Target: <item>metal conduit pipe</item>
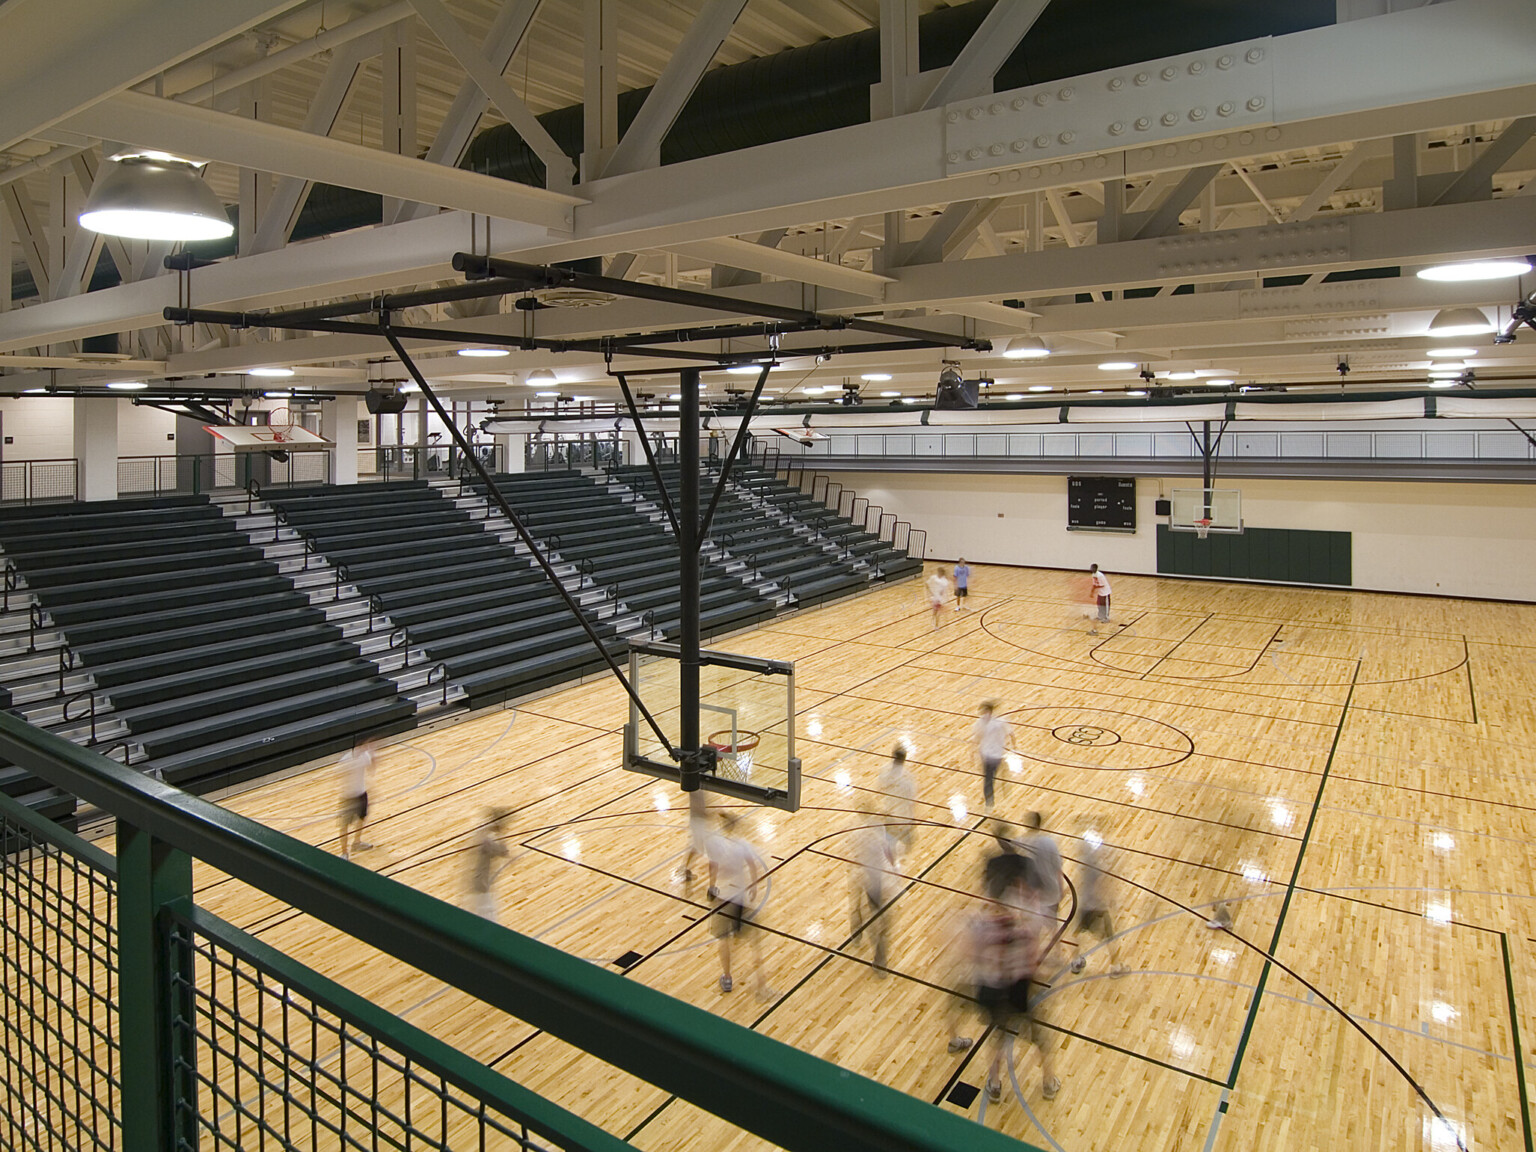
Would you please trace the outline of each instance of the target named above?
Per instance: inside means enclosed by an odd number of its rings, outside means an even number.
[[[708,71],[662,144],[662,163],[674,163],[867,122],[870,117],[869,87],[879,81],[879,30],[870,29]],[[1279,35],[1334,23],[1336,0],[1244,0],[1243,4],[1201,0],[1053,0],[994,80],[996,89],[1020,87],[1268,35]],[[312,189],[291,236],[298,241],[381,222],[381,196],[317,183]],[[509,124],[500,124],[478,133],[459,162],[461,168],[542,187],[545,167]],[[920,69],[927,71],[951,65],[996,0],[973,0],[927,13],[919,19]],[[565,153],[576,159],[582,150],[584,108],[580,103],[542,114],[538,119]],[[619,94],[620,129],[627,128],[651,91],[648,87]],[[104,250],[92,275],[91,291],[120,283],[119,273]],[[235,254],[234,240],[188,245],[197,256],[214,260]],[[28,269],[13,267],[13,300],[37,295]]]

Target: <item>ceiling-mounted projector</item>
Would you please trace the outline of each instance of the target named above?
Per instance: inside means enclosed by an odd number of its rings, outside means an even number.
[[[978,407],[979,401],[980,380],[964,380],[954,362],[946,362],[938,380],[934,408],[954,410],[974,409]]]

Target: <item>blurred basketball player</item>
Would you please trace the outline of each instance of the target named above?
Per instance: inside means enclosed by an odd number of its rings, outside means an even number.
[[[1110,976],[1117,977],[1124,975],[1128,969],[1119,961],[1109,900],[1104,881],[1108,858],[1100,837],[1095,831],[1084,831],[1079,850],[1080,871],[1077,890],[1078,910],[1076,929],[1078,934],[1096,936],[1105,944],[1110,960]],[[1072,944],[1073,955],[1069,970],[1080,974],[1086,968],[1087,958],[1080,954],[1080,945],[1075,938]]]
[[[877,779],[885,828],[892,841],[893,850],[898,860],[909,852],[915,840],[915,803],[917,791],[915,779],[907,766],[907,749],[898,743],[893,749],[890,761],[882,770]]]
[[[689,842],[684,861],[682,875],[685,885],[690,885],[695,878],[692,867],[695,857],[707,857],[706,847],[712,831],[708,816],[706,794],[701,788],[688,793],[689,814],[688,819]]]
[[[509,813],[501,809],[487,809],[484,814],[483,821],[475,830],[471,852],[471,865],[469,887],[469,911],[494,922],[499,921],[494,891],[497,860],[504,860],[508,855],[508,850],[501,838],[501,831]]]
[[[990,811],[993,806],[996,775],[1009,743],[1011,730],[1007,722],[995,715],[996,701],[985,701],[980,705],[979,716],[972,729],[972,735],[983,770],[985,807]]]
[[[360,851],[370,849],[374,846],[363,841],[369,809],[369,781],[377,765],[377,742],[365,739],[354,746],[341,760],[339,766],[341,781],[340,846],[343,857],[350,860],[353,847]]]
[[[739,820],[733,813],[722,814],[720,829],[708,839],[705,846],[709,864],[709,899],[720,901],[711,916],[711,930],[719,942],[719,954],[722,972],[719,982],[722,992],[729,993],[734,985],[732,974],[732,939],[743,938],[752,951],[757,995],[766,1000],[776,995],[763,976],[760,948],[751,922],[757,906],[761,880],[766,870],[764,863],[753,847],[737,834]]]
[[[935,568],[926,582],[926,593],[933,616],[934,629],[941,625],[941,617],[945,604],[950,597],[950,582],[942,568]]]
[[[1035,886],[1041,911],[1053,919],[1051,929],[1053,933],[1059,920],[1059,908],[1065,889],[1065,881],[1060,850],[1054,838],[1042,830],[1043,816],[1039,811],[1029,811],[1024,818],[1024,832],[1019,842],[1019,850],[1035,864]]]
[[[1110,616],[1111,598],[1111,586],[1107,575],[1100,571],[1099,565],[1093,564],[1090,568],[1090,594],[1097,613],[1090,635],[1098,635],[1098,625],[1112,623]]]
[[[873,940],[875,972],[881,976],[886,975],[893,911],[885,908],[886,901],[893,896],[896,864],[895,846],[880,815],[868,804],[857,815],[858,824],[850,838],[850,849],[854,864],[851,888],[851,924],[852,940],[858,942],[867,927]]]
[[[993,1051],[985,1083],[990,1102],[1001,1102],[1001,1066],[1011,1030],[1040,1052],[1043,1097],[1052,1100],[1060,1089],[1046,1032],[1041,1025],[1031,993],[1054,925],[1041,905],[1047,897],[1041,886],[1043,879],[1031,857],[1022,856],[1026,863],[1018,880],[985,910],[976,922],[974,940],[977,997],[993,1029]]]

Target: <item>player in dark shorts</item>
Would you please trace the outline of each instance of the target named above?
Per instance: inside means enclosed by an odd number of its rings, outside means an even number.
[[[1104,882],[1106,863],[1099,834],[1091,829],[1084,831],[1079,851],[1081,866],[1077,891],[1079,907],[1076,925],[1078,934],[1096,936],[1104,943],[1111,962],[1110,975],[1117,978],[1128,971],[1119,959],[1114,926]],[[1081,973],[1086,968],[1086,957],[1079,954],[1079,943],[1074,939],[1070,970],[1074,973]]]
[[[995,1043],[986,1082],[988,1100],[998,1104],[1002,1096],[1001,1073],[1004,1051],[1011,1031],[1024,1038],[1040,1053],[1043,1097],[1053,1099],[1060,1089],[1046,1031],[1040,1024],[1031,998],[1035,977],[1049,944],[1053,921],[1038,907],[1037,890],[1030,885],[1033,866],[1028,857],[1020,857],[1025,861],[1024,880],[1008,889],[1003,899],[992,901],[978,919],[974,929],[976,995],[992,1027]]]

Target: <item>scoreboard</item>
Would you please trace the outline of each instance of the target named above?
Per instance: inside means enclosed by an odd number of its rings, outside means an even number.
[[[1076,476],[1068,478],[1068,530],[1095,530],[1134,533],[1136,529],[1136,480],[1130,477]]]

